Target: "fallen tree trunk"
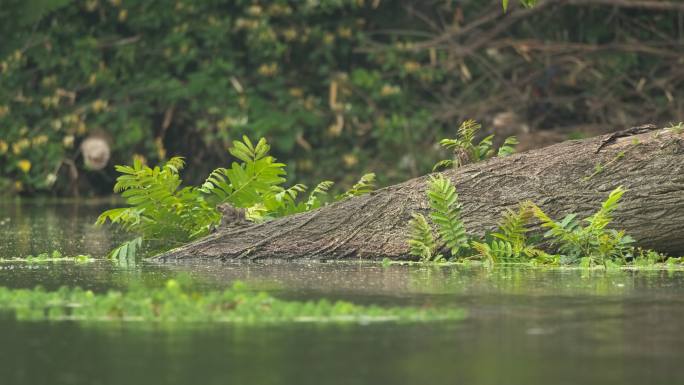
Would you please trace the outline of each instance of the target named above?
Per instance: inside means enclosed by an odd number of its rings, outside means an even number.
[[[621,137],[607,135],[590,139],[569,141],[548,147],[466,166],[440,173],[454,182],[463,206],[462,216],[469,234],[479,236],[495,228],[503,210],[526,200],[532,200],[554,218],[573,212],[586,217],[595,211],[611,190],[622,185],[628,190],[616,212],[614,226],[625,230],[638,241],[638,245],[677,255],[684,252],[684,134],[675,130],[655,130],[646,133]],[[408,259],[407,226],[412,212],[427,214],[428,206],[425,191],[428,177],[424,176],[312,211],[238,229],[223,229],[207,237],[158,256],[159,261],[195,259],[229,260],[240,259],[284,259]]]

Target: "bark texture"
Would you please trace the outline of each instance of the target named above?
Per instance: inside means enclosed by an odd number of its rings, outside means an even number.
[[[495,228],[504,209],[513,208],[521,201],[532,200],[553,217],[557,218],[574,211],[582,217],[592,214],[612,190],[621,184],[628,190],[615,216],[614,227],[624,229],[638,241],[638,245],[673,254],[684,253],[684,134],[671,130],[656,130],[646,133],[608,140],[609,135],[583,140],[569,141],[548,147],[441,172],[455,183],[463,207],[462,216],[470,235],[480,236]],[[324,207],[314,211],[233,230],[226,229],[156,257],[161,261],[193,259],[231,260],[284,259],[408,259],[407,226],[412,212],[429,213],[425,191],[428,175]]]

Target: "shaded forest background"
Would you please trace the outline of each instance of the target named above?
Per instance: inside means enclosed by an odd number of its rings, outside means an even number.
[[[460,120],[475,118],[500,137],[518,135],[523,149],[572,138],[588,136],[647,122],[665,124],[684,120],[684,2],[636,0],[548,0],[531,9],[513,6],[504,14],[500,0],[312,0],[301,1],[205,0],[3,0],[0,9],[0,190],[6,193],[107,194],[115,180],[114,164],[131,163],[134,156],[152,165],[175,154],[187,157],[186,181],[199,184],[213,168],[229,163],[228,145],[243,135],[268,138],[275,156],[289,165],[288,176],[305,183],[329,178],[350,185],[364,172],[375,171],[383,185],[428,172],[435,160],[446,157],[435,144],[442,137],[453,137]],[[80,147],[87,137],[103,138],[111,147],[111,158],[101,171],[85,165]]]

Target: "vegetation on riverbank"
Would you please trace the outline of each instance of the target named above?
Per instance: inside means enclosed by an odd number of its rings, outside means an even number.
[[[348,191],[333,198],[328,194],[332,181],[322,181],[306,197],[307,187],[300,183],[285,188],[286,165],[275,161],[269,154],[270,147],[262,137],[255,145],[246,137],[241,141],[235,141],[229,152],[241,162],[233,162],[230,168],[219,168],[212,172],[202,186],[181,188],[180,170],[184,164],[182,158],[173,158],[161,167],[151,168],[138,162],[131,166],[116,166],[121,174],[114,189],[126,199],[129,206],[105,211],[96,222],[103,225],[108,220],[137,236],[111,252],[111,256],[120,261],[134,259],[142,247],[152,247],[154,251],[163,251],[209,234],[222,222],[223,226],[242,226],[315,209],[330,202],[368,193],[373,190],[374,174],[366,174]],[[492,264],[507,263],[529,263],[557,265],[605,266],[663,262],[669,258],[654,251],[634,249],[635,240],[624,232],[608,228],[625,190],[621,186],[613,190],[596,213],[579,221],[571,212],[560,220],[554,220],[533,202],[521,202],[516,210],[509,209],[504,212],[498,230],[488,234],[468,234],[460,215],[461,207],[456,189],[450,180],[438,175],[430,177],[427,190],[430,222],[435,226],[435,235],[427,218],[416,212],[409,223],[409,253],[424,263],[461,260],[482,259]],[[485,160],[495,156],[506,156],[514,153],[515,137],[506,138],[497,150],[493,145],[493,135],[475,143],[476,134],[481,125],[469,119],[461,124],[457,138],[440,141],[453,151],[453,160],[440,161],[435,167],[460,167],[466,164]],[[528,234],[530,227],[536,224],[547,230],[546,234]],[[227,204],[229,211],[221,213],[216,209]]]
[[[576,1],[546,1],[536,9],[523,9],[512,1],[507,12],[502,12],[501,1],[404,0],[388,1],[329,0],[307,1],[143,1],[7,0],[0,11],[0,128],[0,194],[109,194],[117,173],[112,164],[130,164],[134,158],[151,165],[164,163],[170,154],[185,155],[193,172],[184,179],[198,185],[213,168],[225,161],[225,148],[244,135],[268,138],[278,159],[287,161],[289,179],[312,185],[324,178],[338,181],[340,186],[351,186],[357,176],[375,169],[380,186],[423,174],[447,153],[433,145],[463,119],[477,118],[502,136],[529,131],[534,144],[549,143],[543,139],[585,136],[645,121],[662,122],[682,120],[682,86],[678,88],[682,29],[676,2]],[[111,163],[103,170],[89,170],[79,147],[90,136],[100,136],[110,143]]]
[[[238,226],[245,220],[255,223],[266,221],[275,218],[315,209],[332,201],[337,201],[364,194],[374,190],[375,173],[364,174],[350,189],[334,197],[328,195],[333,181],[322,181],[304,197],[308,190],[307,186],[300,183],[285,187],[287,173],[285,164],[277,162],[269,153],[270,147],[263,137],[255,145],[245,136],[242,141],[235,141],[229,151],[239,162],[233,162],[229,168],[216,168],[202,185],[181,187],[180,172],[186,163],[182,157],[174,157],[160,167],[151,168],[136,160],[132,166],[116,166],[120,173],[113,191],[121,194],[129,206],[107,210],[100,215],[96,223],[100,225],[110,222],[137,236],[113,250],[109,256],[119,260],[135,258],[142,246],[151,246],[161,251],[207,235],[219,226],[222,216],[217,209],[221,205],[229,205],[230,213],[223,213],[225,226]]]
[[[431,226],[423,215],[414,213],[410,225],[412,230],[408,241],[411,254],[423,263],[439,263],[447,261],[470,260],[479,259],[489,264],[518,264],[592,267],[596,266],[611,267],[645,267],[663,263],[667,266],[681,264],[681,258],[672,258],[654,251],[633,247],[635,240],[624,232],[609,228],[613,213],[626,190],[620,186],[613,190],[596,213],[579,221],[576,214],[570,213],[560,220],[556,220],[547,215],[541,208],[532,202],[522,202],[516,211],[508,209],[504,213],[497,231],[487,234],[481,239],[467,237],[465,225],[460,218],[460,206],[455,188],[449,180],[440,176],[430,179],[427,195],[430,203],[430,216],[440,237],[435,237]],[[529,238],[530,226],[536,223],[546,230],[542,238],[537,235]],[[443,250],[447,256],[438,253]],[[554,249],[556,253],[546,252]]]

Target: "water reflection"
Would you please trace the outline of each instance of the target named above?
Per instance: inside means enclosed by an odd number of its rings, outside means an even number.
[[[104,261],[85,265],[61,264],[29,265],[18,263],[0,264],[0,285],[16,287],[75,285],[100,290],[123,288],[135,281],[154,286],[177,274],[189,274],[206,288],[223,288],[238,279],[283,298],[300,299],[327,297],[367,304],[464,307],[470,312],[467,321],[404,325],[288,325],[261,327],[220,326],[170,330],[149,325],[136,327],[114,324],[20,323],[0,314],[0,383],[15,384],[354,384],[607,384],[673,384],[682,382],[680,363],[684,348],[684,336],[679,327],[684,316],[684,274],[680,271],[593,271],[507,268],[423,268],[358,264],[240,264],[166,265],[144,264],[126,270]],[[68,253],[104,254],[117,239],[105,230],[91,227],[102,205],[73,207],[68,205],[1,206],[0,217],[10,217],[0,233],[0,256],[8,257],[56,248]]]
[[[94,226],[95,220],[101,211],[111,207],[112,202],[104,200],[98,201],[22,201],[18,203],[11,201],[0,201],[0,258],[22,257],[31,254],[37,254],[54,250],[59,250],[66,254],[90,254],[94,256],[101,256],[106,254],[117,240],[108,229]]]

